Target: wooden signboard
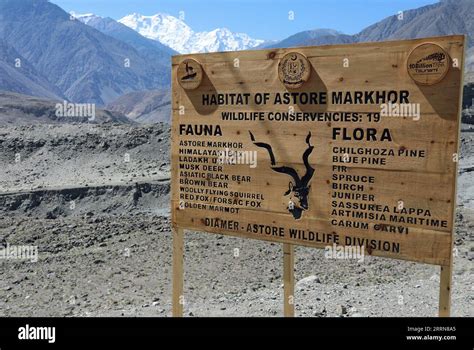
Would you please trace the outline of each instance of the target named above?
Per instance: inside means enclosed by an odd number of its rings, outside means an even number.
[[[413,40],[328,46],[184,55],[174,56],[172,63],[172,222],[174,229],[174,316],[182,313],[182,257],[183,229],[216,233],[283,243],[285,262],[285,315],[293,315],[293,309],[287,299],[292,298],[293,272],[293,244],[321,248],[334,245],[364,247],[364,254],[441,265],[440,315],[449,315],[450,290],[461,97],[464,56],[464,36],[448,36]]]

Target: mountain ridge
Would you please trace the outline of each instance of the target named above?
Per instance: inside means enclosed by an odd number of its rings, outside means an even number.
[[[10,45],[34,67],[42,76],[47,77],[49,82],[58,88],[67,99],[74,102],[87,102],[103,105],[128,92],[169,86],[170,80],[169,66],[164,62],[149,62],[131,45],[104,34],[97,30],[74,19],[59,7],[45,0],[0,0],[0,13],[8,14],[0,19],[0,38]]]
[[[139,51],[148,51],[153,50],[164,57],[165,55],[169,64],[169,57],[178,53],[178,52],[156,40],[149,39],[141,35],[132,29],[117,21],[109,17],[102,17],[91,13],[83,15],[72,13],[70,14],[83,23],[94,28],[107,35],[124,42],[132,46]]]
[[[342,44],[350,43],[388,41],[460,34],[465,34],[467,39],[467,45],[465,65],[465,83],[474,82],[474,0],[444,0],[437,3],[427,5],[417,8],[403,11],[399,14],[395,14],[385,18],[367,27],[352,36],[335,32],[330,35],[315,35],[314,38],[308,37],[308,33],[319,31],[317,30],[300,32],[292,35],[269,47],[274,48],[319,45]]]
[[[196,53],[222,51],[232,51],[249,49],[262,44],[265,40],[254,39],[244,33],[235,33],[226,28],[217,28],[210,31],[202,32],[194,32],[183,20],[167,14],[160,13],[150,16],[145,16],[138,13],[133,13],[118,20],[121,23],[140,33],[141,35],[150,39],[156,40],[168,46],[181,53]]]

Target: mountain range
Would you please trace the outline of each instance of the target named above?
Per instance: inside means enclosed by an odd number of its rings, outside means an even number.
[[[150,59],[156,60],[162,64],[169,65],[171,56],[179,53],[159,41],[146,38],[127,26],[108,17],[104,18],[93,14],[80,15],[73,12],[71,15],[83,23],[105,34],[128,44],[137,50],[141,54]]]
[[[336,44],[413,38],[465,33],[469,47],[467,52],[465,82],[474,82],[474,0],[444,0],[438,3],[404,11],[402,20],[396,14],[366,28],[354,35],[348,35],[333,29],[317,29],[300,32],[279,41],[266,42],[252,38],[243,33],[235,33],[225,28],[219,28],[204,32],[195,32],[182,19],[161,13],[151,16],[145,16],[134,13],[117,20],[92,14],[82,15],[70,14],[47,0],[0,0],[0,90],[18,93],[16,100],[25,95],[36,96],[52,100],[66,100],[79,103],[93,103],[104,106],[138,121],[149,122],[168,119],[170,104],[170,59],[172,55],[189,52],[203,52]]]
[[[268,47],[275,48],[317,45],[344,44],[349,43],[381,41],[418,38],[457,34],[465,34],[468,45],[465,64],[465,82],[474,82],[474,0],[443,0],[437,3],[410,10],[403,11],[401,16],[395,14],[380,21],[366,28],[354,35],[347,35],[331,29],[320,29],[301,32],[291,36]]]
[[[158,41],[172,48],[180,53],[188,53],[226,51],[232,51],[250,49],[264,43],[264,40],[253,39],[244,33],[234,33],[226,28],[218,28],[208,32],[195,32],[182,20],[173,16],[159,13],[152,16],[144,16],[140,14],[134,13],[120,19],[119,22],[131,28],[147,38]]]
[[[38,96],[50,97],[39,89],[39,87],[48,88],[45,80],[55,87],[50,89],[52,93],[64,97],[73,102],[87,102],[103,105],[128,92],[170,86],[170,73],[168,61],[170,55],[169,51],[162,52],[163,59],[151,62],[133,46],[99,31],[77,20],[57,6],[45,0],[0,0],[0,38],[10,50],[12,55],[18,55],[26,68],[18,72],[31,79],[34,69],[37,73],[37,85],[29,89],[39,91]],[[24,87],[14,86],[11,79],[4,78],[0,89],[23,93],[28,92]],[[11,67],[16,68],[10,57],[5,57],[3,62]],[[158,46],[156,50],[162,50]]]

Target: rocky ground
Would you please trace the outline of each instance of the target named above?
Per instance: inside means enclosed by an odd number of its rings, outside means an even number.
[[[0,245],[37,245],[39,249],[39,262],[0,260],[0,316],[171,316],[171,267],[172,243],[169,214],[169,128],[165,123],[152,126],[63,125],[9,126],[0,130]],[[322,250],[296,247],[296,315],[301,316],[435,316],[437,312],[439,277],[439,267],[367,256],[363,263],[344,260],[327,261]],[[282,245],[203,233],[187,232],[185,242],[185,316],[282,316]],[[474,132],[467,126],[463,126],[459,184],[452,310],[453,316],[474,316]]]
[[[1,127],[0,132],[0,162],[4,165],[0,171],[0,192],[28,191],[41,188],[80,187],[109,184],[129,184],[139,181],[152,181],[169,176],[169,126],[165,124],[143,127],[127,125],[71,124],[52,124],[48,125],[33,125],[10,127]]]

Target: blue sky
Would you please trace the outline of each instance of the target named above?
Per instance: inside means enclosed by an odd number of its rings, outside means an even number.
[[[150,15],[160,12],[178,16],[180,11],[184,11],[186,23],[195,31],[203,31],[210,30],[220,27],[226,27],[235,32],[244,32],[256,38],[269,40],[274,39],[282,39],[300,31],[319,28],[332,28],[348,34],[356,33],[365,27],[400,11],[419,7],[438,2],[438,0],[50,0],[67,11],[74,11],[78,13],[94,13],[104,17],[119,19],[128,14],[135,12],[145,15]],[[288,15],[291,10],[294,14],[294,20],[289,20]]]

